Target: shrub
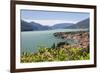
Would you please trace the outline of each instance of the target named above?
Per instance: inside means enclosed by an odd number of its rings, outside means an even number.
[[[78,60],[88,60],[89,58],[89,53],[85,51],[81,51],[84,49],[82,48],[59,48],[55,49],[51,48],[47,48],[43,47],[45,48],[41,47],[43,48],[39,48],[39,51],[35,53],[28,53],[26,52],[25,54],[25,52],[21,54],[21,61],[22,63],[33,62],[39,62],[54,61],[63,61]]]

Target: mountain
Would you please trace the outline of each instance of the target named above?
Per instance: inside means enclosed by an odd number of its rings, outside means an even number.
[[[72,23],[58,23],[60,24],[56,24],[51,27],[53,29],[59,29],[63,28],[64,29],[66,27],[73,25]]]
[[[25,21],[21,20],[21,31],[32,31],[38,29],[35,27],[31,24]],[[34,28],[33,29],[33,27],[34,27]]]
[[[42,30],[49,30],[51,28],[48,26],[44,26],[40,24],[35,22],[31,22],[29,23],[23,20],[21,20],[21,31],[29,31]]]
[[[86,19],[81,21],[73,25],[66,27],[67,28],[73,29],[84,28],[82,29],[86,28],[90,28],[89,27],[90,22],[89,24],[90,20],[89,18]]]
[[[84,20],[83,20],[75,24],[71,23],[62,23],[56,24],[52,26],[45,26],[35,22],[31,22],[29,23],[23,20],[21,20],[21,31],[36,31],[45,30],[58,29],[75,29],[84,28],[82,29],[87,28],[89,28],[89,20],[90,22],[89,18]]]
[[[36,30],[49,30],[51,28],[48,26],[44,26],[38,23],[33,22],[29,23],[33,25],[38,29]],[[34,27],[33,26],[33,28],[34,28]]]

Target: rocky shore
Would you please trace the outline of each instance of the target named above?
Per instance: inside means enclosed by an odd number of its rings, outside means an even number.
[[[53,34],[54,36],[60,39],[62,39],[69,40],[67,39],[72,40],[77,42],[77,44],[72,44],[74,45],[69,44],[68,46],[68,44],[66,45],[63,41],[63,44],[60,42],[57,46],[61,45],[60,46],[60,47],[67,48],[88,48],[89,50],[89,32],[85,31],[80,31],[76,32],[57,32]]]

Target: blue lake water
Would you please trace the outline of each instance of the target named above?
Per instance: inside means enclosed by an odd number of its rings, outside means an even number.
[[[21,32],[21,52],[30,52],[30,53],[38,51],[38,48],[41,46],[47,47],[51,47],[54,43],[56,44],[60,42],[64,42],[67,40],[56,38],[58,37],[53,36],[53,33],[58,32],[71,32],[82,31],[86,31],[89,29],[55,29],[57,30],[53,30],[39,31],[33,31]]]

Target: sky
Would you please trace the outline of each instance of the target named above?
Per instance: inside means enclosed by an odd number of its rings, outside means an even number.
[[[65,23],[74,23],[74,24],[82,20],[89,18],[89,13],[84,13],[80,12],[82,13],[76,12],[71,12],[57,11],[49,11],[35,10],[21,10],[21,19],[26,21],[29,22],[33,22],[31,21],[39,23],[43,25],[53,26],[54,24]]]

